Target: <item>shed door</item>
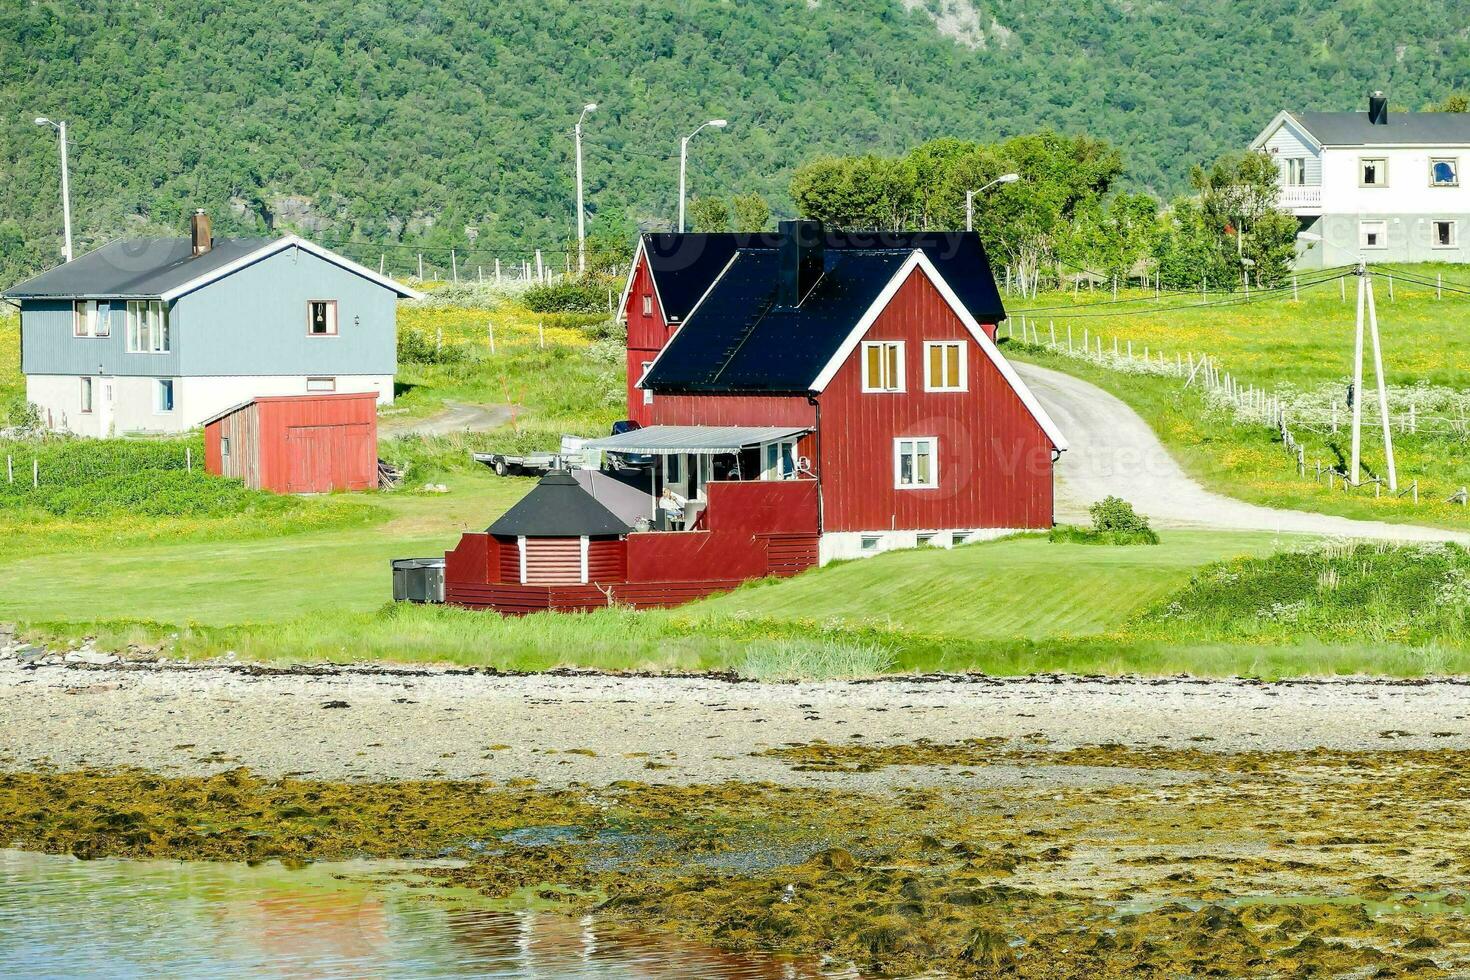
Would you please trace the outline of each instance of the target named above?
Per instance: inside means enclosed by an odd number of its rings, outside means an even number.
[[[340,430],[332,426],[306,426],[289,428],[286,435],[287,477],[287,493],[325,493],[334,489],[333,472],[333,450]]]
[[[525,585],[579,584],[582,580],[582,557],[581,540],[575,537],[567,538],[527,538],[525,542]]]

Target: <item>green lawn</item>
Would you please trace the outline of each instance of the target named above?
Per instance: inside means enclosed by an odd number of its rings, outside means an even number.
[[[1097,634],[1119,626],[1140,609],[1186,583],[1194,570],[1209,562],[1272,550],[1279,543],[1276,535],[1170,531],[1159,546],[1119,547],[1050,543],[1040,536],[1022,536],[953,549],[918,549],[834,565],[785,582],[757,584],[686,607],[689,614],[839,622],[966,639],[1040,639]]]

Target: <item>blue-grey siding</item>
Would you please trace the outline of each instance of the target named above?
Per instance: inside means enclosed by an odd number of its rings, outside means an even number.
[[[1263,149],[1276,160],[1284,179],[1286,172],[1286,159],[1291,158],[1305,158],[1305,186],[1320,186],[1322,181],[1322,168],[1320,151],[1314,146],[1289,122],[1285,122],[1264,142]]]
[[[73,337],[71,303],[64,301],[26,301],[22,302],[23,372],[30,374],[108,374],[124,376],[394,375],[396,367],[396,296],[393,291],[293,246],[178,298],[169,308],[171,351],[167,354],[126,353],[124,305],[120,302],[111,311],[111,337],[94,339]],[[337,301],[338,336],[314,337],[307,333],[307,302],[316,299]]]
[[[180,375],[180,343],[175,335],[168,353],[127,353],[126,348],[126,302],[118,301],[109,305],[107,312],[111,332],[109,337],[81,338],[73,336],[73,306],[70,300],[23,300],[21,313],[22,331],[22,370],[24,374],[145,376],[168,377]],[[173,311],[170,309],[170,326],[173,330]]]

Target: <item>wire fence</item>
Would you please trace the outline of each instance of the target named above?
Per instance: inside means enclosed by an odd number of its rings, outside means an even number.
[[[202,451],[193,443],[102,440],[66,440],[44,439],[33,443],[15,442],[0,447],[4,467],[0,471],[0,495],[21,494],[33,491],[82,486],[150,471],[175,471],[192,472],[203,467]]]

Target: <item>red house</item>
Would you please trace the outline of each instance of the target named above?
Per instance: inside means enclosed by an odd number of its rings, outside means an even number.
[[[1053,523],[1053,465],[1067,441],[994,344],[994,328],[1005,313],[979,239],[972,233],[833,235],[814,222],[783,222],[779,234],[767,236],[645,235],[624,293],[629,324],[629,412],[644,428],[587,443],[586,448],[654,457],[654,470],[632,498],[619,489],[620,525],[599,535],[558,531],[557,509],[581,513],[582,507],[546,507],[549,522],[528,533],[498,522],[483,534],[467,535],[446,563],[446,600],[518,612],[534,608],[586,608],[607,603],[673,604],[766,574],[792,574],[816,563],[921,545],[946,547]],[[596,501],[610,501],[612,487],[593,478],[575,489]],[[590,560],[594,542],[622,556],[605,564]]]
[[[205,422],[205,468],[208,473],[242,479],[249,487],[281,493],[317,493],[374,489],[378,484],[376,392],[259,397],[221,412]]]

